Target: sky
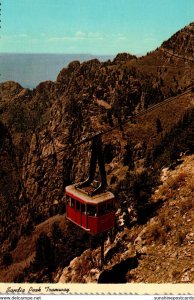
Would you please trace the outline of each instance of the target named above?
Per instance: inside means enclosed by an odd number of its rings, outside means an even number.
[[[86,53],[104,55],[102,54],[115,55],[121,52],[126,52],[138,55],[142,55],[159,47],[163,41],[167,39],[174,33],[190,23],[194,21],[194,0],[1,0],[1,6],[0,53],[11,53]]]

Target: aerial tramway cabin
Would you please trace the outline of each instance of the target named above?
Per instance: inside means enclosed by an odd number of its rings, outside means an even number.
[[[110,192],[106,190],[107,182],[106,178],[106,174],[103,156],[102,151],[102,146],[101,135],[97,135],[92,138],[92,150],[91,154],[89,176],[86,181],[82,182],[82,183],[70,185],[66,187],[66,218],[82,228],[92,234],[98,234],[109,230],[113,228],[115,223],[115,199],[114,195]],[[95,180],[94,180],[96,168],[98,162],[101,180],[100,185],[96,186],[94,185]]]
[[[98,234],[109,230],[114,227],[115,219],[115,197],[111,192],[107,191],[92,196],[87,192],[87,188],[83,189],[77,188],[76,185],[71,185],[66,187],[66,218],[82,228],[92,234]]]

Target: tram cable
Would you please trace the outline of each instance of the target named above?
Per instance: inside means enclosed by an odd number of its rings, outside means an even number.
[[[102,136],[113,131],[114,130],[120,127],[125,125],[130,122],[134,119],[140,117],[141,117],[152,111],[161,107],[164,105],[173,101],[177,98],[192,91],[193,87],[191,87],[187,89],[187,90],[180,94],[175,96],[176,97],[171,97],[164,100],[163,101],[153,105],[131,116],[126,120],[118,124],[111,128],[104,131],[100,131],[92,135],[90,135],[75,143],[76,144],[71,144],[71,150],[75,149],[78,146],[85,143],[90,141],[96,137],[97,136]],[[34,161],[29,163],[25,163],[22,167],[17,167],[17,170],[21,170],[25,167],[30,166],[39,162],[49,161],[47,160],[50,158],[56,158],[57,153],[58,154],[65,153],[63,154],[69,153],[69,150],[67,149],[61,149],[63,150],[56,151],[56,152],[45,156]]]
[[[177,58],[182,59],[186,61],[193,62],[194,64],[194,60],[190,58],[182,56],[181,56],[177,54],[172,53],[164,48],[160,47],[162,48],[159,49],[165,53]]]
[[[95,134],[91,136],[89,136],[78,142],[74,145],[81,145],[81,144],[89,141],[95,137],[95,136],[100,135],[104,135],[126,124],[131,121],[131,118],[134,119],[138,117],[144,116],[146,114],[156,109],[161,107],[162,106],[175,100],[182,95],[186,94],[191,91],[193,87],[191,87],[182,93],[174,97],[171,97],[164,100],[163,101],[153,105],[148,108],[137,113],[131,116],[130,117],[129,119],[125,121],[120,123],[109,129],[104,131],[100,131]]]

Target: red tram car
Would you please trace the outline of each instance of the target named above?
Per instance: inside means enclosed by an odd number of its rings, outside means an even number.
[[[71,185],[66,187],[66,218],[82,228],[92,234],[98,234],[109,230],[114,227],[115,219],[115,198],[113,194],[108,191],[98,194],[91,196],[83,190],[76,187],[76,185]]]
[[[101,134],[96,134],[92,139],[92,150],[91,154],[89,176],[86,181],[76,184],[70,185],[66,187],[66,218],[69,220],[92,234],[98,234],[109,230],[113,228],[115,223],[115,199],[114,195],[110,192],[106,190],[107,182],[106,178],[106,174],[103,156]],[[96,188],[94,182],[96,167],[97,163],[98,163],[101,180],[100,184]]]

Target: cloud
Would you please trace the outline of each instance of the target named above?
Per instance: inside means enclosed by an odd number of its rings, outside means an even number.
[[[21,41],[25,40],[31,42],[39,42],[37,41],[52,43],[74,42],[89,41],[98,42],[102,41],[113,42],[124,42],[128,40],[122,33],[116,34],[106,35],[99,32],[94,32],[92,31],[86,32],[79,30],[81,31],[77,31],[71,35],[57,36],[49,36],[43,32],[38,34],[37,36],[28,34],[26,33],[22,33],[11,35],[2,35],[0,40],[4,39],[2,40],[9,42],[13,41],[13,42],[17,41]]]
[[[68,36],[69,35],[65,36],[52,37],[48,38],[49,43],[50,42],[55,42],[72,41],[88,40],[92,39],[97,40],[103,40],[104,38],[102,34],[98,32],[88,32],[77,31],[74,35]]]
[[[62,37],[52,37],[48,38],[48,42],[61,42],[59,41],[63,42],[61,41],[66,41],[70,39],[70,37],[66,36]]]
[[[75,37],[79,39],[80,37],[82,39],[86,37],[86,33],[81,31],[77,31],[75,34]]]
[[[104,37],[101,33],[97,32],[89,32],[88,34],[88,38],[100,39],[104,39]]]
[[[27,34],[23,33],[21,34],[19,34],[18,37],[23,38],[27,38],[29,36]]]
[[[48,40],[51,42],[70,41],[89,40],[105,40],[110,41],[108,40],[117,41],[128,41],[128,38],[122,34],[117,34],[105,35],[99,32],[88,32],[78,31],[73,35],[50,37]]]
[[[9,41],[14,40],[28,38],[29,36],[27,34],[23,33],[19,34],[9,35],[1,35],[1,39]]]
[[[118,39],[118,41],[128,41],[128,39],[124,36],[119,36]]]

